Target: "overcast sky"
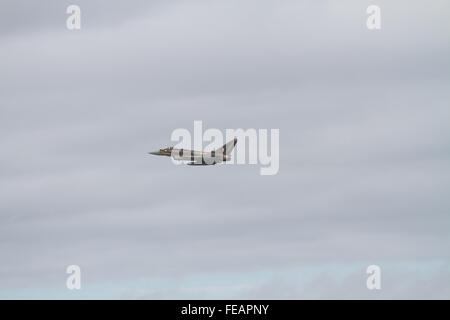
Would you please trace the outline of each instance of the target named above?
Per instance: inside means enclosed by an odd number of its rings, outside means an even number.
[[[0,4],[0,298],[344,298],[450,298],[450,14],[450,2],[444,1],[301,1],[250,0],[130,1],[30,1],[2,0]],[[174,166],[169,159],[150,155],[146,152],[175,144],[169,139],[174,128],[193,129],[194,120],[202,120],[204,128],[280,129],[280,170],[276,176],[260,176],[258,165],[226,165],[206,167]],[[366,267],[374,263],[382,267],[382,290],[370,292],[366,287]],[[81,30],[69,31],[66,27],[66,7],[72,3],[81,6]],[[82,271],[82,290],[66,289],[66,266],[78,264]],[[373,3],[381,7],[381,30],[366,29],[366,8]]]

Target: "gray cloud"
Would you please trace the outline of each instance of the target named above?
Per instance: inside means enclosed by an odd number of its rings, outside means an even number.
[[[65,29],[65,5],[45,1],[38,11],[31,2],[2,4],[0,47],[0,257],[0,287],[5,289],[64,285],[67,264],[79,264],[91,283],[151,277],[178,277],[215,272],[250,272],[265,268],[300,267],[312,264],[353,263],[357,261],[449,261],[449,149],[449,25],[443,13],[450,10],[448,2],[382,2],[382,31],[369,32],[365,26],[367,2],[319,3],[312,1],[217,1],[131,2],[79,2],[84,18],[81,31],[71,32]],[[280,128],[280,173],[273,177],[259,176],[259,168],[251,165],[196,168],[178,166],[145,153],[169,144],[171,131],[180,127],[192,130],[194,120],[203,120],[205,128]],[[314,297],[367,296],[356,289],[351,291],[338,284],[331,288],[320,285],[321,279],[310,283]],[[405,281],[420,296],[438,286],[435,274],[416,282],[412,272]],[[390,298],[412,297],[411,290],[401,288],[386,294]],[[294,286],[290,297],[307,297]],[[448,290],[440,288],[441,296],[448,298]]]

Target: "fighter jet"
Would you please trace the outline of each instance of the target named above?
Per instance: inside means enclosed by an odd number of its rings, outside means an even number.
[[[149,152],[149,154],[163,156],[167,156],[171,157],[175,160],[188,161],[187,165],[214,165],[218,163],[229,161],[232,159],[230,155],[237,143],[237,138],[233,139],[220,148],[214,151],[208,152],[204,152],[191,150],[181,149],[174,149],[173,147],[169,147],[164,149],[160,149],[159,151]]]

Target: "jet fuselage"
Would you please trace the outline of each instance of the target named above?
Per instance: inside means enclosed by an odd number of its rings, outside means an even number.
[[[210,152],[206,152],[184,149],[177,149],[170,147],[153,152],[148,152],[153,155],[166,156],[172,157],[174,160],[185,161],[191,161],[186,164],[191,165],[214,165],[218,163],[229,161],[231,160],[230,154],[237,142],[237,138],[225,144],[222,148]]]

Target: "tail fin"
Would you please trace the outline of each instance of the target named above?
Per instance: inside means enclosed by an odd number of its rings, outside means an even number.
[[[223,154],[225,155],[229,155],[232,151],[236,145],[237,143],[237,138],[234,138],[234,139],[230,141],[220,148],[215,151],[217,153]]]

